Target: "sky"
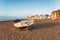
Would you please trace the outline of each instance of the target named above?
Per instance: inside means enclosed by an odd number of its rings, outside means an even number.
[[[15,16],[24,17],[34,15],[47,14],[51,14],[52,11],[60,9],[60,0],[0,0],[0,16]]]

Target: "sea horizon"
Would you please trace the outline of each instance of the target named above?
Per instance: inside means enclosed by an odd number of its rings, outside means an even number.
[[[24,17],[20,17],[14,16],[0,16],[0,21],[12,20],[20,19],[24,19]]]

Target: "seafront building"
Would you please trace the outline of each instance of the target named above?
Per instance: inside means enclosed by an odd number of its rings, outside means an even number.
[[[54,20],[60,20],[60,10],[55,10],[57,11],[53,11],[51,14],[51,19]]]
[[[40,19],[40,16],[39,15],[36,15],[28,17],[25,19]]]

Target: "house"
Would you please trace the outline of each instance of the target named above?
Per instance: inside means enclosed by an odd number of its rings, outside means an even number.
[[[36,15],[32,16],[26,18],[28,19],[40,19],[40,16],[39,15]]]
[[[46,16],[42,14],[40,15],[40,19],[46,19]]]
[[[36,16],[31,16],[32,19],[40,19],[40,16],[38,15],[34,15]]]
[[[55,10],[57,11],[53,11],[51,14],[51,19],[54,20],[60,20],[60,10]]]
[[[38,15],[34,15],[36,16],[31,16],[32,19],[40,19],[40,16]]]

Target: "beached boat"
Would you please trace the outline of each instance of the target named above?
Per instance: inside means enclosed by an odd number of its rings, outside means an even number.
[[[13,22],[15,27],[18,28],[27,28],[25,27],[29,28],[34,24],[34,20],[32,19],[25,19],[23,20],[16,20]]]

